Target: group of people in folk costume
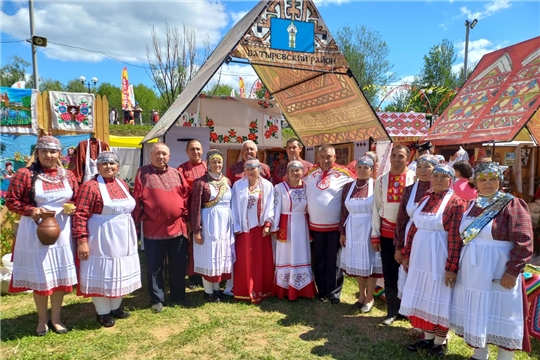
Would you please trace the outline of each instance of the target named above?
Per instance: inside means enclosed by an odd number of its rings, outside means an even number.
[[[167,258],[171,303],[187,306],[184,281],[187,272],[201,276],[206,301],[217,302],[229,297],[258,303],[271,295],[292,300],[302,297],[339,304],[344,273],[357,279],[360,294],[353,307],[364,313],[371,312],[376,279],[384,277],[387,313],[382,323],[388,325],[405,316],[424,336],[407,348],[413,353],[424,349],[437,356],[445,354],[448,330],[452,327],[474,350],[473,360],[488,359],[487,343],[499,346],[498,359],[511,359],[515,350],[530,350],[525,323],[522,270],[532,253],[532,227],[525,202],[501,191],[502,171],[496,162],[479,163],[473,174],[477,194],[460,187],[461,191],[476,195],[467,202],[454,191],[455,170],[429,153],[417,158],[414,172],[407,166],[409,147],[397,144],[390,153],[390,171],[375,179],[376,155],[370,152],[356,160],[355,174],[335,163],[335,148],[325,144],[318,149],[316,166],[301,159],[301,142],[292,138],[287,144],[289,159],[278,165],[272,178],[268,166],[257,160],[257,145],[250,141],[243,144],[240,160],[223,175],[224,157],[218,150],[209,150],[204,162],[202,144],[192,139],[185,148],[190,160],[176,169],[169,167],[170,150],[163,142],[152,145],[149,164],[138,169],[132,195],[126,183],[116,178],[120,162],[113,152],[103,152],[97,157],[97,175],[80,185],[59,163],[61,144],[51,135],[38,139],[34,164],[13,174],[6,198],[8,208],[22,216],[14,252],[14,269],[10,291],[33,290],[38,316],[37,335],[44,335],[51,329],[58,333],[68,332],[59,315],[64,295],[78,282],[78,294],[92,298],[100,324],[107,327],[131,314],[121,307],[122,297],[141,287],[136,225],[142,224],[149,292],[153,311],[161,312],[165,303],[163,269]],[[45,210],[54,210],[63,232],[54,245],[42,245],[36,240],[36,224]],[[465,177],[470,168],[457,166],[458,173]],[[48,296],[51,300],[51,317],[47,316]],[[219,285],[227,280],[224,290]]]

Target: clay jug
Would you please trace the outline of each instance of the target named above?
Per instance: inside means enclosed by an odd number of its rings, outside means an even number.
[[[57,222],[55,216],[56,215],[55,211],[45,211],[41,213],[41,217],[40,222],[36,221],[37,225],[36,233],[39,240],[43,245],[53,245],[57,240],[60,235],[61,231],[60,227]]]

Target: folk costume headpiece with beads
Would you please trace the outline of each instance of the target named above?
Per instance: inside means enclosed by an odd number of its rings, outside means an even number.
[[[244,164],[244,168],[257,168],[261,169],[261,165],[259,160],[256,158],[251,157],[247,159]]]
[[[109,163],[114,162],[117,164],[119,164],[119,160],[117,156],[114,152],[108,151],[104,151],[99,154],[96,161],[98,162],[96,163]]]
[[[221,152],[219,150],[215,149],[210,149],[207,153],[206,157],[208,162],[212,161],[215,158],[221,158],[222,162],[223,160],[223,156]]]
[[[479,180],[492,177],[497,178],[501,181],[503,181],[503,172],[501,167],[497,163],[493,162],[483,162],[485,163],[480,163],[476,166],[474,170],[474,174],[473,178],[475,182]]]
[[[62,148],[59,140],[52,136],[48,135],[47,136],[43,136],[39,138],[35,147],[35,151],[42,149],[53,150],[62,151]]]
[[[434,167],[438,165],[439,165],[439,160],[434,156],[430,154],[424,154],[417,158],[417,164],[423,163],[427,163],[432,165]]]
[[[364,156],[359,157],[356,161],[356,165],[362,165],[369,166],[372,170],[374,166],[374,164],[373,159],[369,156],[364,155]]]
[[[297,160],[291,160],[287,165],[287,172],[292,169],[298,169],[303,170],[304,168],[304,166],[301,161]]]
[[[453,180],[455,180],[455,174],[454,169],[450,166],[446,164],[438,164],[434,169],[432,173],[432,175],[438,173],[443,174],[449,177]]]

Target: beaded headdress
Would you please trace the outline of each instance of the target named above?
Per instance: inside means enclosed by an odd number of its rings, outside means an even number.
[[[446,164],[438,164],[434,169],[432,173],[432,175],[438,173],[444,174],[455,180],[455,174],[454,169],[450,166]]]
[[[223,161],[223,156],[221,152],[219,150],[215,149],[211,149],[207,152],[206,159],[207,157],[207,162],[209,162],[213,159],[218,157],[222,159]]]
[[[434,156],[430,154],[425,154],[417,158],[417,164],[423,163],[428,163],[432,165],[432,166],[436,166],[439,165],[439,160]]]
[[[287,171],[288,171],[293,168],[295,169],[299,169],[303,170],[304,168],[304,166],[301,161],[295,160],[291,160],[287,165]]]
[[[446,161],[445,157],[443,155],[437,154],[435,155],[434,155],[439,162],[443,161],[444,162]]]
[[[364,165],[368,166],[373,169],[374,165],[373,159],[369,156],[365,155],[360,157],[356,160],[356,165]]]
[[[117,156],[114,152],[108,151],[104,151],[99,154],[96,161],[98,162],[96,163],[108,163],[115,162],[115,163],[119,164],[119,160]]]
[[[62,149],[61,145],[59,140],[52,136],[48,135],[47,136],[43,136],[39,138],[35,147],[35,150],[45,149],[61,151]]]
[[[503,172],[501,167],[497,163],[493,162],[484,162],[477,165],[474,170],[474,180],[476,181],[480,179],[492,177],[496,177],[501,181],[503,181]]]
[[[251,158],[247,158],[249,159],[245,161],[244,167],[250,168],[259,167],[259,168],[261,167],[260,162],[257,158],[250,157]]]

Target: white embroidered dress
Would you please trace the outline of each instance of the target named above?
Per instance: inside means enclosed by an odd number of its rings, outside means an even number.
[[[449,327],[450,317],[450,304],[452,296],[452,289],[445,285],[445,267],[448,256],[448,233],[444,230],[443,221],[443,212],[453,193],[452,191],[448,191],[435,214],[426,213],[422,211],[429,198],[425,199],[414,212],[413,221],[417,229],[414,239],[410,257],[408,275],[403,292],[400,313],[406,316],[415,316],[436,325]]]
[[[513,242],[494,240],[492,236],[492,227],[493,221],[490,221],[475,238],[463,247],[460,259],[460,270],[458,274],[453,295],[451,310],[451,327],[455,329],[456,334],[462,336],[467,344],[477,348],[483,348],[489,343],[509,349],[521,349],[524,329],[521,274],[517,277],[516,285],[511,289],[507,289],[501,286],[500,282],[506,270],[506,265],[510,260],[510,252],[514,246]],[[467,216],[475,204],[473,201],[461,222],[460,231],[464,231],[474,219]]]
[[[201,234],[203,241],[202,245],[195,243],[193,245],[194,271],[199,274],[210,277],[219,276],[226,274],[231,274],[234,261],[234,240],[233,223],[231,205],[232,192],[229,185],[226,183],[222,185],[227,188],[218,202],[210,207],[203,207],[201,210]],[[209,203],[215,201],[219,193],[219,189],[209,183],[210,195]]]
[[[271,230],[272,232],[276,232],[281,226],[286,225],[286,241],[276,241],[275,257],[276,259],[275,280],[275,285],[285,289],[293,288],[298,291],[313,283],[313,275],[311,265],[311,253],[309,239],[309,231],[306,217],[307,211],[307,197],[304,183],[301,187],[291,188],[286,181],[275,186],[275,192],[274,197],[275,205],[274,210],[275,220]]]
[[[135,206],[135,201],[120,180],[115,179],[128,198],[120,199],[111,199],[102,176],[97,176],[98,183],[103,202],[103,209],[101,214],[92,214],[88,221],[87,226],[89,233],[88,239],[89,255],[88,260],[80,260],[80,291],[86,295],[108,297],[112,298],[119,297],[130,293],[141,287],[140,265],[137,249],[137,236],[134,222],[131,213]]]
[[[374,274],[382,274],[382,262],[380,252],[375,252],[371,245],[371,229],[374,199],[373,196],[373,181],[371,178],[367,181],[368,191],[367,198],[351,198],[356,182],[351,185],[344,204],[349,213],[344,225],[346,233],[346,245],[341,251],[341,258],[340,263],[343,270],[348,276],[355,276],[368,277]]]
[[[63,189],[52,190],[45,192],[43,188],[43,181],[39,179],[35,181],[35,198],[36,206],[51,210],[56,212],[56,219],[62,231],[55,244],[49,246],[41,244],[36,235],[37,226],[30,216],[22,216],[20,222],[15,245],[12,281],[14,288],[27,288],[43,292],[60,287],[77,284],[77,278],[74,260],[74,251],[71,233],[71,216],[64,213],[62,206],[72,198],[73,191],[67,179],[63,180]]]

